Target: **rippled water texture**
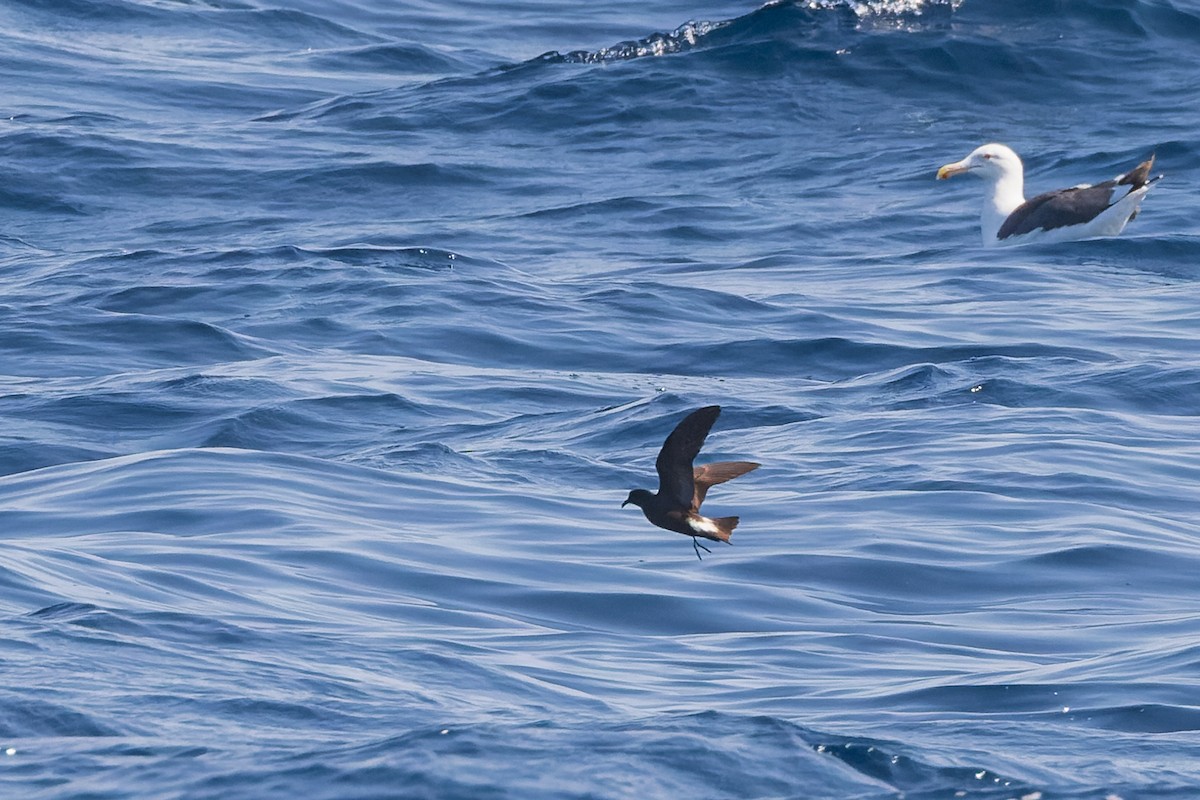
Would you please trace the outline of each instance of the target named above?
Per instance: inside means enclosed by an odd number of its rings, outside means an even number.
[[[1184,0],[740,3],[393,3],[340,0],[9,0],[0,6],[0,620],[0,796],[19,798],[855,798],[859,800],[1195,798],[1200,780],[1200,358],[1200,234],[1194,189],[1200,174],[1200,12]],[[1031,193],[1111,177],[1154,153],[1165,176],[1121,239],[985,251],[978,246],[979,182],[934,182],[936,168],[993,139],[1023,154]],[[765,466],[709,493],[706,512],[742,515],[734,540],[698,562],[688,541],[619,506],[631,487],[654,485],[654,458],[666,434],[691,408],[724,406],[701,459],[751,459]]]

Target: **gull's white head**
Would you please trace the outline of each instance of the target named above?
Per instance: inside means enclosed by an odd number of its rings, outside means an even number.
[[[1023,178],[1023,166],[1021,160],[1013,150],[1003,144],[991,143],[979,147],[962,160],[942,166],[937,173],[937,177],[940,181],[962,173],[971,173],[990,181],[997,182],[1006,178]]]

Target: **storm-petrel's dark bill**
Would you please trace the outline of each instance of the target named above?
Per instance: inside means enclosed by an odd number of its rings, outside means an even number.
[[[698,513],[707,492],[711,486],[731,480],[761,466],[753,462],[722,462],[693,467],[693,462],[720,412],[720,407],[713,405],[696,410],[683,419],[667,438],[656,460],[656,468],[659,478],[659,489],[655,495],[644,489],[633,489],[621,507],[631,503],[641,508],[646,518],[656,526],[692,537],[697,557],[701,558],[699,550],[711,551],[699,543],[697,537],[728,543],[732,532],[739,522],[739,517],[708,518]]]
[[[988,246],[1042,242],[1060,242],[1118,235],[1135,216],[1144,197],[1160,176],[1149,178],[1154,156],[1127,173],[1094,185],[1085,184],[1044,193],[1026,201],[1024,195],[1023,164],[1015,152],[1002,144],[988,144],[980,147],[960,161],[942,166],[937,173],[938,180],[964,173],[976,174],[988,181],[989,186],[981,217],[983,244]]]

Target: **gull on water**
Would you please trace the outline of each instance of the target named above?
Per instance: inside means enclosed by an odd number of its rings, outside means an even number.
[[[1118,235],[1135,216],[1145,195],[1162,176],[1148,179],[1154,160],[1153,156],[1130,171],[1095,185],[1084,184],[1041,194],[1029,200],[1024,197],[1023,164],[1015,152],[1005,145],[992,143],[979,147],[962,160],[942,166],[936,174],[939,181],[965,172],[976,175],[988,182],[981,218],[983,245],[990,246],[1044,242],[1059,242]]]

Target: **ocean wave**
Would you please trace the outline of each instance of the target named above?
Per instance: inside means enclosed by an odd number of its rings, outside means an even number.
[[[832,0],[772,0],[750,14],[732,19],[717,21],[690,21],[667,33],[656,33],[638,40],[624,42],[594,51],[548,52],[538,57],[538,62],[590,64],[675,54],[706,46],[718,46],[749,37],[790,33],[831,20],[836,23],[854,20],[860,25],[868,23],[880,24],[934,17],[946,19],[963,0]]]

